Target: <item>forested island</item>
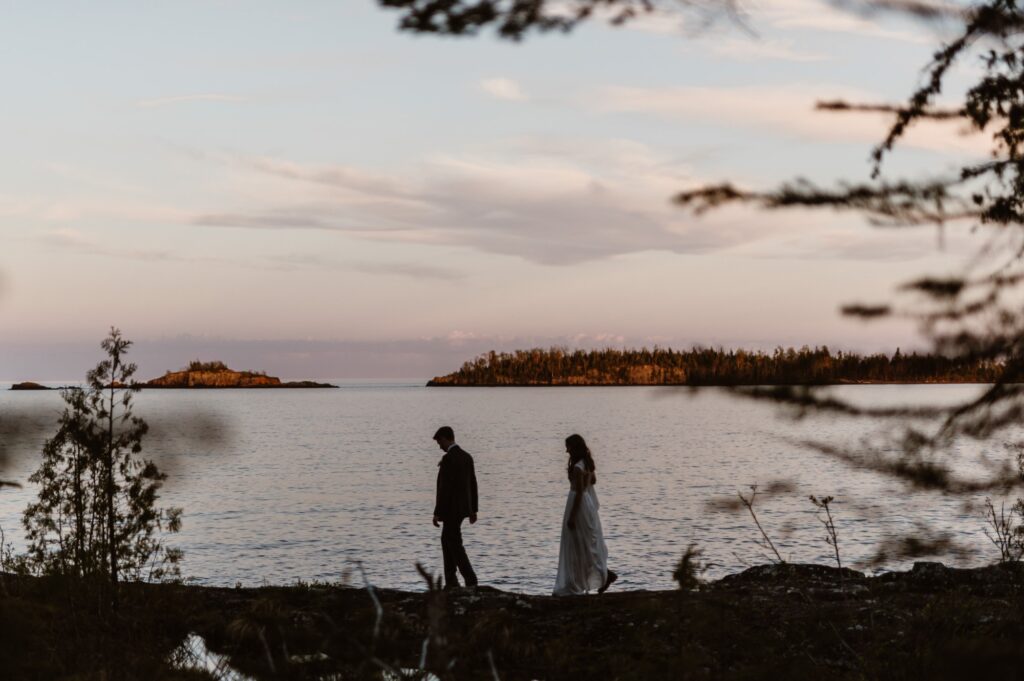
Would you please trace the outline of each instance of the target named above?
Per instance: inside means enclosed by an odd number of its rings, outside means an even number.
[[[179,371],[167,371],[164,376],[144,382],[140,387],[147,388],[181,389],[196,388],[333,388],[338,386],[310,381],[298,381],[282,382],[278,377],[269,376],[263,371],[236,371],[229,368],[221,361],[213,361],[205,362],[197,360],[190,362],[187,368]]]
[[[800,349],[778,347],[772,352],[702,348],[675,350],[666,348],[579,350],[559,348],[520,350],[509,353],[489,352],[467,362],[456,372],[429,380],[427,386],[585,386],[640,385],[732,386],[743,385],[786,385],[958,383],[989,383],[998,379],[1003,365],[994,361],[967,361],[929,354],[902,353],[898,347],[891,356],[883,353],[865,355],[849,352],[831,352],[827,346],[811,348],[805,346]]]

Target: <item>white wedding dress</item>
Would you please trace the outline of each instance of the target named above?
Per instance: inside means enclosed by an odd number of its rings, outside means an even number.
[[[555,596],[580,594],[599,589],[605,582],[608,576],[607,561],[607,551],[599,515],[599,503],[590,474],[585,474],[582,490],[570,488],[563,517],[557,576],[553,592]],[[568,528],[568,520],[577,494],[583,494],[575,521],[575,531]],[[575,465],[586,473],[585,465],[582,460]]]

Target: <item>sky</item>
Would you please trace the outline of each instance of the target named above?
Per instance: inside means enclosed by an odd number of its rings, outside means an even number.
[[[724,345],[757,348],[808,344],[869,352],[921,345],[915,329],[899,321],[865,324],[840,317],[842,303],[887,300],[899,284],[921,273],[950,271],[976,245],[970,235],[872,228],[862,217],[825,212],[764,213],[741,207],[696,217],[670,203],[677,191],[724,180],[764,189],[798,176],[824,183],[867,180],[871,145],[886,132],[884,116],[814,112],[816,100],[901,101],[919,82],[929,56],[947,32],[890,17],[860,17],[811,0],[751,3],[743,26],[725,20],[708,27],[692,14],[666,12],[617,29],[597,21],[569,35],[534,36],[517,45],[486,35],[469,40],[399,33],[396,15],[368,0],[107,2],[5,2],[0,31],[3,145],[0,169],[0,380],[64,380],[78,377],[99,358],[98,343],[112,324],[133,340],[143,379],[199,357],[291,378],[423,378],[450,371],[482,351],[541,345],[588,347]],[[942,173],[983,152],[985,140],[938,123],[914,129],[884,171],[889,178]],[[954,94],[978,69],[969,62],[952,76]]]

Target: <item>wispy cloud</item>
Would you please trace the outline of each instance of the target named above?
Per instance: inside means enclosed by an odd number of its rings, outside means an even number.
[[[653,88],[613,86],[604,88],[585,99],[584,106],[598,111],[643,113],[683,121],[695,121],[753,129],[768,129],[805,139],[873,144],[884,138],[893,120],[891,115],[856,112],[822,112],[815,109],[817,101],[837,98],[857,102],[879,103],[883,99],[872,93],[845,87],[811,84],[794,84],[774,86],[711,87],[667,87]],[[925,121],[913,126],[899,143],[904,146],[948,153],[952,151],[983,155],[988,147],[983,135],[964,135],[955,125],[948,122]]]
[[[494,254],[513,256],[544,265],[568,265],[646,251],[696,254],[745,248],[754,252],[777,239],[820,229],[821,218],[804,214],[765,214],[740,205],[698,219],[671,204],[669,198],[680,189],[706,183],[677,161],[636,142],[622,141],[553,145],[520,139],[496,156],[436,157],[402,174],[369,173],[352,166],[308,165],[277,159],[237,159],[229,166],[240,175],[233,184],[275,187],[266,192],[273,201],[245,201],[242,208],[197,215],[192,223],[207,226],[264,229],[305,229],[339,231],[351,237],[378,241],[467,248]],[[404,265],[367,265],[339,262],[330,266],[443,278],[449,275]],[[862,224],[855,216],[835,216],[829,224]],[[822,246],[822,257],[844,257],[842,252]]]
[[[106,245],[76,229],[70,228],[61,228],[48,231],[38,237],[38,242],[52,249],[83,254],[149,262],[182,262],[200,260],[215,260],[219,263],[223,261],[206,257],[201,258],[182,256],[166,250],[154,249],[138,249],[119,247]]]
[[[907,262],[944,253],[970,253],[972,236],[968,227],[947,228],[942,239],[944,246],[940,246],[935,229],[907,229],[893,230],[871,229],[858,223],[838,226],[824,225],[817,229],[807,230],[741,245],[732,250],[730,254],[756,258],[799,260],[834,259],[875,263],[886,262]]]
[[[202,93],[196,94],[170,96],[138,100],[136,106],[147,108],[151,108],[177,104],[196,102],[220,102],[237,103],[246,101],[245,97],[218,93]]]
[[[509,78],[498,77],[485,79],[480,82],[480,88],[489,95],[497,99],[511,101],[524,101],[528,98],[518,82]]]
[[[743,61],[776,60],[798,62],[810,62],[828,60],[829,56],[819,52],[810,52],[796,48],[792,40],[765,39],[752,36],[735,36],[707,43],[699,42],[694,49],[701,50],[708,49],[714,56]]]
[[[235,227],[332,229],[377,240],[463,246],[548,264],[566,264],[652,249],[692,252],[717,248],[730,240],[727,233],[688,223],[687,217],[667,202],[672,192],[691,179],[682,170],[670,168],[640,144],[606,148],[602,172],[596,172],[571,159],[524,153],[517,160],[459,157],[436,157],[407,175],[378,176],[345,166],[308,166],[270,159],[243,162],[236,167],[289,182],[302,203],[196,216],[195,224]],[[310,187],[316,188],[318,201],[310,201]]]
[[[318,254],[293,253],[251,257],[243,259],[175,252],[170,250],[129,248],[108,245],[73,228],[62,228],[45,232],[37,238],[37,242],[52,250],[118,259],[158,263],[202,262],[248,269],[296,271],[314,269],[344,272],[357,272],[371,275],[408,277],[419,280],[456,281],[465,278],[463,274],[453,269],[415,262],[407,262],[359,260],[341,260]]]
[[[762,19],[775,28],[789,30],[804,30],[835,33],[846,33],[871,38],[878,38],[912,43],[929,44],[936,42],[936,37],[924,31],[913,31],[897,28],[891,28],[880,22],[884,15],[873,18],[858,15],[851,9],[843,9],[819,0],[773,0],[761,8],[751,12],[754,23]]]
[[[338,271],[348,271],[374,275],[401,276],[419,280],[428,279],[443,281],[456,281],[464,278],[463,274],[452,269],[412,262],[385,262],[338,260],[319,255],[303,254],[285,254],[272,257],[271,262],[285,269],[317,268]]]

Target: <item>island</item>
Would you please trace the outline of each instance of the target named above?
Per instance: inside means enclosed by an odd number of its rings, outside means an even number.
[[[11,386],[10,390],[28,391],[49,390],[53,390],[55,389],[32,381],[26,381],[24,382],[16,383]]]
[[[182,370],[166,372],[164,376],[147,381],[138,387],[148,389],[210,389],[255,388],[338,388],[334,385],[305,380],[282,382],[278,377],[269,376],[263,371],[240,371],[232,370],[220,361],[205,362],[196,360],[189,363],[188,367]]]
[[[898,347],[892,355],[881,353],[864,355],[853,352],[833,352],[826,346],[811,348],[805,346],[799,349],[778,347],[772,353],[756,350],[693,347],[687,350],[665,348],[574,350],[561,347],[486,353],[464,364],[458,371],[431,379],[426,386],[450,387],[551,386],[776,386],[789,385],[994,383],[1002,375],[1004,367],[1001,362],[990,360],[969,361],[932,354],[902,353]]]

